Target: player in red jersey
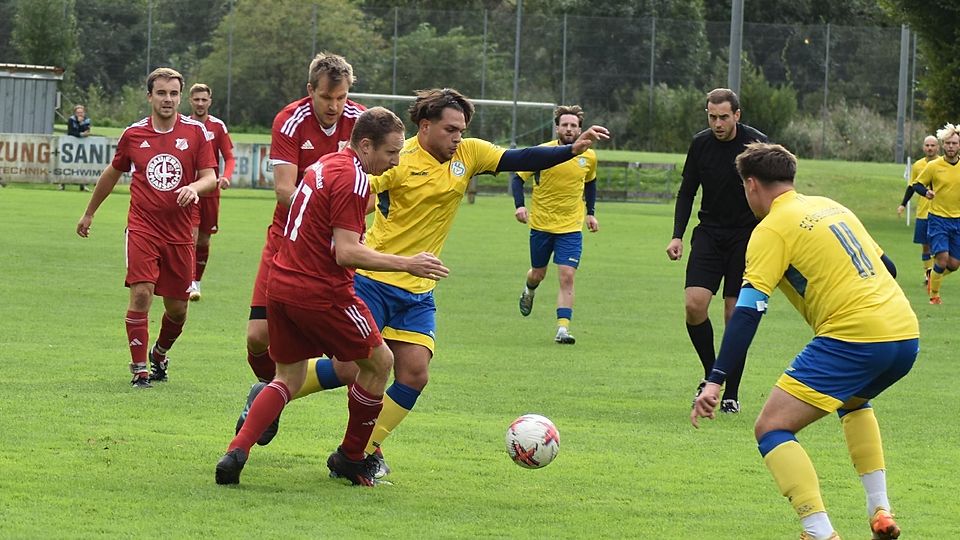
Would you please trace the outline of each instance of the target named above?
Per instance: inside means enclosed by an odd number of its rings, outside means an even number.
[[[211,142],[217,164],[216,168],[218,186],[211,192],[201,196],[199,204],[195,206],[194,225],[194,234],[196,241],[195,256],[196,260],[194,276],[189,292],[189,300],[198,301],[201,297],[201,281],[209,256],[211,235],[218,233],[218,221],[220,202],[220,190],[229,188],[235,165],[233,150],[233,144],[225,124],[222,120],[209,114],[209,108],[212,102],[212,91],[207,84],[198,83],[191,86],[190,90],[191,118],[203,124],[207,130],[207,137]],[[219,173],[219,163],[222,158],[224,164],[222,174]]]
[[[382,406],[383,391],[393,364],[393,355],[386,345],[366,304],[356,296],[353,281],[355,268],[407,272],[417,277],[439,280],[449,273],[438,258],[424,251],[412,257],[380,253],[364,245],[365,216],[370,194],[369,174],[378,175],[397,165],[404,142],[404,124],[391,111],[378,106],[359,115],[347,149],[325,156],[308,169],[294,195],[270,276],[267,298],[269,332],[272,338],[271,355],[276,362],[276,376],[255,398],[246,421],[215,468],[217,484],[236,484],[251,448],[306,379],[307,359],[327,354],[342,362],[354,362],[359,370],[348,392],[348,423],[342,443],[328,459],[329,470],[357,485],[373,486],[377,463],[367,459],[364,450]]]
[[[85,212],[77,226],[77,234],[87,238],[96,211],[111,192],[123,173],[132,170],[130,201],[126,234],[126,254],[127,270],[125,284],[130,288],[130,300],[125,320],[131,356],[132,386],[139,388],[150,388],[150,380],[166,380],[167,352],[181,333],[186,317],[189,286],[193,276],[194,254],[192,231],[192,206],[198,202],[200,195],[216,188],[215,159],[203,125],[177,112],[183,87],[183,76],[171,68],[157,68],[147,78],[147,99],[151,106],[151,115],[129,126],[120,137],[112,163],[105,168],[97,183]],[[154,295],[163,297],[165,310],[158,339],[149,354],[152,372],[147,372],[148,315]]]
[[[308,73],[307,96],[288,105],[276,115],[273,126],[270,155],[277,200],[273,220],[267,231],[267,236],[254,286],[247,332],[248,362],[260,381],[270,381],[276,372],[268,350],[269,342],[267,319],[267,280],[283,231],[292,195],[308,167],[327,154],[336,152],[347,146],[356,120],[364,107],[347,99],[348,91],[355,80],[352,67],[342,56],[321,52],[311,61]]]

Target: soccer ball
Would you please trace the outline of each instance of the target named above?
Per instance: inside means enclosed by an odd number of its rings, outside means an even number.
[[[530,469],[536,469],[544,467],[552,462],[558,454],[560,441],[559,432],[554,424],[546,417],[534,414],[524,414],[511,423],[506,433],[506,445],[507,451],[513,461],[519,466]]]

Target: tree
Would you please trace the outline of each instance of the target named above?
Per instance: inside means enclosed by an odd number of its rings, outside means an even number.
[[[232,88],[230,120],[237,124],[269,126],[274,116],[286,103],[305,95],[308,67],[316,38],[316,51],[328,51],[343,55],[355,68],[358,82],[354,89],[361,90],[375,83],[381,76],[376,67],[382,65],[376,58],[384,56],[385,43],[373,30],[373,23],[354,7],[342,1],[332,0],[317,0],[306,2],[240,0],[236,2],[233,14],[225,16],[213,32],[210,54],[202,59],[192,79],[203,80],[213,88],[219,103],[219,115],[225,117],[229,39],[232,24]],[[314,19],[317,26],[314,34]]]
[[[80,57],[80,52],[77,46],[77,23],[74,13],[74,0],[18,0],[16,4],[12,40],[24,63],[61,67],[68,71]]]
[[[947,122],[956,123],[960,113],[960,66],[960,4],[953,2],[935,2],[912,0],[880,0],[881,5],[894,17],[907,23],[918,36],[919,47],[928,63],[926,76],[921,79],[920,86],[925,92],[924,110],[927,121],[927,126],[931,131],[940,127]]]

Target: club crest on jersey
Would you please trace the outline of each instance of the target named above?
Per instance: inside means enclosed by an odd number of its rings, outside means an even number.
[[[184,151],[188,149],[188,143],[186,139],[184,138],[178,138],[175,142],[175,147],[179,150]]]
[[[205,131],[205,137],[207,141],[212,141],[215,137],[214,133],[211,131]]]
[[[151,186],[160,191],[170,191],[174,189],[179,185],[183,175],[183,168],[181,162],[175,156],[168,154],[158,154],[147,163],[145,170],[145,175]]]
[[[584,157],[580,157],[578,160],[578,164],[581,168],[582,167],[586,166],[586,160]]]
[[[348,145],[349,141],[347,140],[342,140],[338,142],[338,152],[341,151]]]
[[[466,173],[466,168],[462,161],[457,160],[452,162],[451,167],[451,171],[454,176],[461,177]]]

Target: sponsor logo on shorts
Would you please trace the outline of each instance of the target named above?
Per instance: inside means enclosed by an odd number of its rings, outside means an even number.
[[[579,261],[578,259],[574,258],[568,258],[568,261],[571,262],[578,263]]]
[[[172,155],[163,153],[155,156],[146,164],[145,175],[149,183],[156,189],[160,191],[170,191],[176,188],[180,183],[183,173],[183,168],[181,163],[178,158]]]

